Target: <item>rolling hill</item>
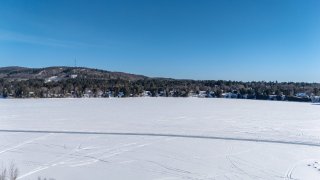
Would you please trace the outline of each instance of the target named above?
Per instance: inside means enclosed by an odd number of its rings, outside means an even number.
[[[129,81],[142,80],[148,78],[148,77],[142,75],[138,75],[120,72],[113,72],[104,70],[88,68],[80,67],[70,67],[60,66],[54,67],[36,68],[32,68],[13,66],[8,67],[4,67],[0,68],[0,78],[12,80],[17,80],[40,79],[48,79],[54,77],[57,79],[66,79],[74,77],[90,79],[100,79],[107,80],[114,79],[131,80]]]

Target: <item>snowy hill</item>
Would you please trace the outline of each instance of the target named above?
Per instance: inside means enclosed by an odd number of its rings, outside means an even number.
[[[53,77],[57,77],[61,79],[66,79],[74,77],[74,75],[78,75],[76,77],[89,79],[91,78],[108,80],[113,79],[134,80],[138,80],[148,78],[145,76],[132,74],[120,72],[114,72],[96,69],[80,67],[63,67],[65,66],[57,67],[35,68],[18,67],[13,66],[9,67],[4,67],[0,68],[0,78],[9,79],[47,79]]]

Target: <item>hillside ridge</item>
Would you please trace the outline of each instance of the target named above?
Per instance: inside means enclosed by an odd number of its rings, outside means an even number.
[[[14,66],[10,66],[6,67],[0,67],[0,78],[15,80],[32,79],[48,79],[54,77],[61,79],[65,79],[73,77],[76,77],[90,79],[101,79],[108,80],[112,79],[133,80],[140,80],[148,78],[147,76],[133,74],[122,72],[114,72],[105,70],[83,67],[77,67],[59,66],[55,66],[40,68],[33,68]]]

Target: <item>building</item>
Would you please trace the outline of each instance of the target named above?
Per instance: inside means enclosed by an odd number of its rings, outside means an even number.
[[[308,94],[307,96],[307,93],[298,93],[297,92],[296,97],[301,98],[310,98]]]
[[[143,91],[142,96],[143,97],[151,97],[152,95],[153,94],[149,91]]]

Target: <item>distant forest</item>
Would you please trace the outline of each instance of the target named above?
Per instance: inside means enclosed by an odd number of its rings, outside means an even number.
[[[313,96],[320,96],[320,84],[314,83],[295,83],[291,82],[287,83],[269,82],[252,82],[224,81],[220,80],[218,81],[210,80],[206,81],[184,80],[150,79],[132,81],[119,79],[114,80],[84,79],[77,78],[73,79],[69,79],[49,82],[40,79],[18,80],[11,81],[3,79],[0,79],[0,95],[5,98],[7,97],[20,98],[27,98],[32,97],[43,98],[56,97],[54,98],[73,97],[77,98],[84,97],[131,97],[146,96],[185,97],[192,96],[201,97],[221,97],[232,98],[285,100],[292,101],[311,101]]]
[[[220,80],[183,80],[160,78],[150,78],[148,77],[123,73],[117,73],[85,68],[55,67],[32,70],[25,68],[0,68],[0,76],[0,96],[4,98],[60,98],[71,97],[75,98],[88,97],[132,97],[149,96],[156,97],[160,96],[165,97],[184,97],[225,98],[258,99],[267,100],[292,101],[302,101],[307,102],[319,100],[320,90],[320,83],[314,83],[276,82],[267,82],[263,81],[255,82],[228,81]],[[104,75],[109,72],[108,76]],[[28,78],[24,77],[28,75]]]

